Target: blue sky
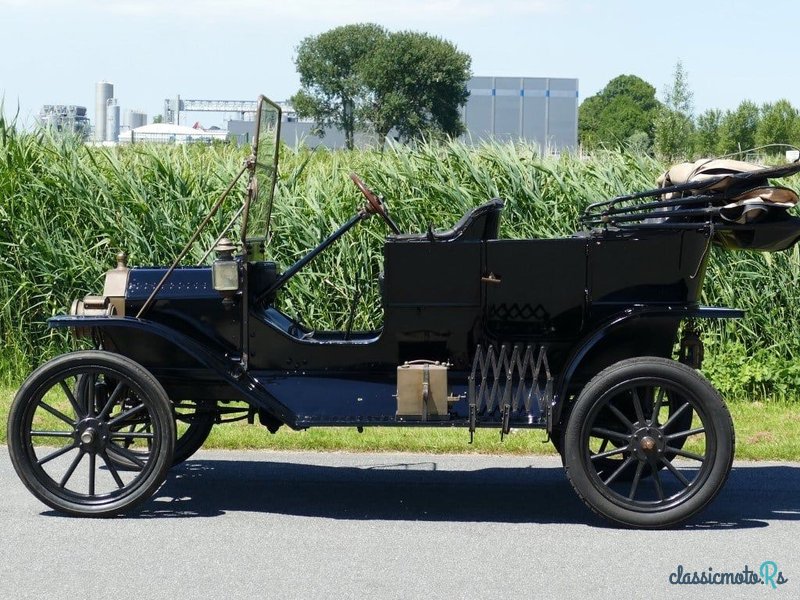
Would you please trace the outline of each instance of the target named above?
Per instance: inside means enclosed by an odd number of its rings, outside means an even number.
[[[7,114],[19,106],[23,122],[29,122],[43,104],[82,104],[94,115],[94,82],[105,79],[114,83],[122,109],[144,109],[151,117],[161,112],[164,98],[254,99],[260,92],[281,101],[295,92],[299,84],[293,62],[295,48],[303,38],[349,22],[377,22],[392,30],[411,29],[445,37],[471,56],[474,75],[578,77],[581,99],[593,94],[618,74],[636,74],[663,91],[679,58],[687,69],[697,112],[711,107],[734,108],[743,98],[763,102],[786,98],[800,107],[800,87],[795,46],[800,15],[800,3],[789,0],[760,1],[714,0],[657,2],[616,0],[341,0],[0,0],[0,88]],[[206,126],[222,118],[206,115],[202,120]]]

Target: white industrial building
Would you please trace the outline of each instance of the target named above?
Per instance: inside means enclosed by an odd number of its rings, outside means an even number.
[[[74,133],[80,135],[87,135],[90,125],[89,120],[86,114],[87,110],[86,107],[74,105],[44,105],[41,110],[38,116],[38,122],[41,127],[50,128],[58,131]]]
[[[578,96],[578,80],[573,78],[511,77],[473,77],[468,84],[470,95],[466,104],[462,109],[462,118],[467,130],[467,137],[474,141],[494,139],[502,141],[523,140],[535,143],[544,148],[557,151],[577,147]]]
[[[118,139],[119,144],[140,143],[146,142],[153,143],[186,144],[191,143],[209,143],[216,140],[223,141],[228,138],[228,132],[222,129],[206,130],[168,123],[154,123],[127,130],[120,133]]]

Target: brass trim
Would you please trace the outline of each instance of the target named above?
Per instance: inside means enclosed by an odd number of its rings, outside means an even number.
[[[121,316],[125,316],[125,299],[130,271],[127,265],[127,255],[123,252],[117,253],[117,265],[115,269],[110,270],[106,273],[103,292],[103,295],[115,309],[115,313]]]

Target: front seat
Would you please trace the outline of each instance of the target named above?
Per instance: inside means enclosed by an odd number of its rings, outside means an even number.
[[[503,200],[496,198],[472,209],[463,216],[451,229],[443,231],[433,231],[430,227],[427,232],[420,234],[392,234],[387,237],[387,241],[398,242],[445,242],[468,241],[482,241],[498,238],[501,212],[504,206]]]

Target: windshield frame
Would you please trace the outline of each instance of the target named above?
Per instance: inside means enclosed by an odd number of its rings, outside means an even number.
[[[262,94],[257,98],[258,105],[255,119],[256,129],[253,140],[251,157],[248,162],[249,178],[243,213],[240,238],[244,248],[249,240],[268,240],[274,198],[277,181],[281,135],[282,109],[279,105]],[[258,157],[259,146],[262,138],[267,132],[262,130],[265,107],[277,115],[274,131],[274,150],[271,157]],[[255,227],[260,227],[260,224],[250,223],[250,210],[255,201],[266,202],[266,223],[264,223],[263,235],[254,235],[251,230]],[[266,191],[266,197],[259,200],[259,193],[264,193],[260,190],[259,169],[268,164],[267,160],[271,160],[271,180]]]

